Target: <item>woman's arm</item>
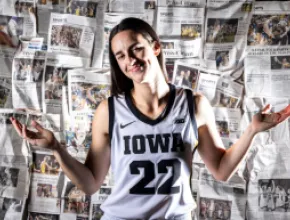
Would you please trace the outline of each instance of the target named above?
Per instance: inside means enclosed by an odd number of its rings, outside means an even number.
[[[106,99],[99,104],[94,116],[92,128],[92,143],[87,156],[85,164],[81,163],[71,156],[67,151],[55,138],[52,132],[42,127],[34,121],[32,122],[32,126],[36,128],[38,132],[27,130],[26,126],[21,124],[16,119],[10,118],[18,134],[28,141],[31,144],[39,147],[51,149],[61,168],[64,172],[75,185],[86,193],[90,195],[96,192],[102,184],[110,166],[110,152],[108,132],[109,121],[108,108],[108,103]]]
[[[222,141],[218,133],[215,122],[215,117],[211,106],[207,99],[200,95],[196,95],[196,118],[198,129],[198,151],[206,166],[217,180],[225,181],[228,180],[246,154],[251,144],[254,137],[258,132],[270,129],[286,119],[290,114],[289,106],[278,113],[266,114],[270,107],[268,104],[261,113],[254,115],[251,122],[242,135],[239,140],[228,149],[224,149]]]

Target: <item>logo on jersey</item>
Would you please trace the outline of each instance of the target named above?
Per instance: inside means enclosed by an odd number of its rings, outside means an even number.
[[[176,119],[174,123],[174,124],[178,124],[185,123],[185,119]]]
[[[126,124],[120,124],[120,128],[123,129],[128,126],[135,122],[136,121],[131,121],[133,122],[130,122]]]

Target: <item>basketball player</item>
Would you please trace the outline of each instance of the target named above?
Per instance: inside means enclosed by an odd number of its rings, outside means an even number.
[[[173,219],[186,220],[191,219],[191,211],[195,209],[196,205],[191,195],[190,182],[190,176],[193,150],[196,146],[200,155],[208,168],[217,180],[227,180],[232,174],[246,153],[255,135],[259,132],[273,127],[287,118],[290,114],[289,108],[277,113],[268,114],[264,113],[270,109],[269,105],[253,117],[252,121],[239,140],[229,149],[225,150],[216,128],[213,110],[206,98],[201,95],[168,84],[165,72],[163,56],[158,36],[149,24],[136,18],[127,18],[111,30],[109,41],[109,55],[111,67],[111,91],[112,97],[100,103],[95,113],[92,126],[92,143],[87,156],[85,165],[72,158],[56,139],[52,133],[33,121],[32,124],[39,132],[32,132],[14,118],[10,118],[18,133],[30,143],[35,146],[48,148],[52,150],[62,169],[75,185],[87,194],[92,194],[99,190],[111,164],[114,175],[115,185],[111,194],[101,207],[104,212],[102,220],[119,219]]]

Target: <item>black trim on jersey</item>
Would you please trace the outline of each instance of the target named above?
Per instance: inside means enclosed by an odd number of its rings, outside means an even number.
[[[192,90],[188,89],[185,90],[186,92],[188,104],[189,112],[192,122],[192,123],[194,130],[196,138],[197,140],[198,138],[198,133],[197,126],[195,118],[195,98],[192,93]]]
[[[111,95],[108,99],[109,115],[109,131],[110,143],[112,139],[112,134],[114,121],[115,117],[114,106],[114,100],[112,96]]]
[[[174,103],[175,97],[175,86],[171,84],[168,84],[170,88],[170,92],[168,102],[165,108],[161,114],[155,119],[151,119],[138,110],[138,108],[134,105],[130,94],[129,93],[125,94],[125,99],[127,104],[129,108],[136,117],[141,121],[147,124],[154,125],[158,124],[161,121],[167,116],[171,109]]]

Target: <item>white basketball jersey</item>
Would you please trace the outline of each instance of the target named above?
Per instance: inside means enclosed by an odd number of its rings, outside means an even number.
[[[112,193],[102,205],[103,211],[110,216],[125,219],[166,219],[187,213],[197,207],[192,197],[190,186],[190,179],[193,150],[197,143],[197,130],[194,115],[194,102],[192,91],[178,88],[170,84],[170,92],[168,104],[163,112],[157,119],[153,120],[144,115],[135,107],[129,94],[122,96],[109,98],[109,130],[111,141],[111,165],[114,177],[115,184]]]

